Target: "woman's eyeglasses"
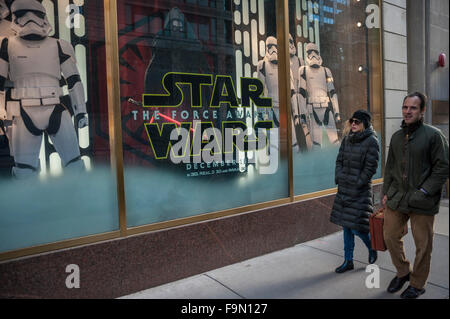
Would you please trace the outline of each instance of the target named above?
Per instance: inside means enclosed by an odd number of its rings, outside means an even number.
[[[357,119],[350,119],[349,122],[351,124],[355,123],[356,125],[360,125],[361,123],[361,121]]]

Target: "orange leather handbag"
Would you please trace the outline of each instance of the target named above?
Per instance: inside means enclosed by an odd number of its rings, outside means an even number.
[[[383,251],[387,250],[384,240],[383,231],[384,219],[384,215],[385,209],[383,206],[369,216],[369,222],[371,241],[372,249],[379,251]],[[403,236],[408,233],[408,227],[406,223],[404,231]]]

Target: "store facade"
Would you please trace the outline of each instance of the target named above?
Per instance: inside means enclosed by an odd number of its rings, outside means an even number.
[[[37,154],[26,154],[37,164],[20,178],[2,174],[0,181],[0,297],[116,297],[213,269],[323,236],[341,230],[328,220],[335,193],[334,167],[346,120],[359,108],[371,111],[381,150],[385,150],[383,59],[381,2],[373,0],[285,0],[247,0],[95,1],[43,0],[42,5],[51,28],[48,37],[62,40],[71,47],[84,94],[88,126],[79,125],[76,109],[73,115],[81,168],[66,160],[67,149],[58,145],[57,133],[42,128]],[[10,71],[5,78],[6,124],[14,136],[16,121],[8,112],[12,93],[17,91],[11,71],[25,53],[10,48],[4,60]],[[60,71],[60,91],[75,104],[73,78]],[[10,24],[17,12],[12,1],[6,1],[2,24]],[[381,161],[373,181],[375,198],[378,203],[383,166]],[[74,268],[79,270],[80,288],[67,287],[67,280]],[[48,61],[46,51],[38,51],[38,59]],[[23,141],[9,147],[19,153]],[[14,35],[3,33],[11,47]],[[46,87],[44,81],[34,85]]]

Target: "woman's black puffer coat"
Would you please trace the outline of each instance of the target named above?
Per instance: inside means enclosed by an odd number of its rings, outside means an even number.
[[[336,162],[335,177],[335,182],[338,186],[338,191],[333,206],[331,214],[330,221],[338,225],[362,232],[369,232],[369,217],[373,210],[371,182],[372,176],[376,173],[379,157],[379,147],[377,137],[371,125],[362,132],[354,133],[350,132],[343,140],[340,147]]]

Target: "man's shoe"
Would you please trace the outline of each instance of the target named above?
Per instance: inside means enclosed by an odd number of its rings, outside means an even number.
[[[400,295],[401,298],[406,299],[415,299],[419,297],[421,295],[425,293],[425,289],[418,289],[411,286],[408,286],[406,290]]]
[[[390,283],[387,289],[388,292],[393,293],[397,292],[398,291],[402,288],[406,281],[409,281],[410,277],[410,276],[409,272],[406,276],[400,277],[394,277],[394,278]]]
[[[349,260],[345,260],[343,264],[337,268],[335,270],[336,273],[342,273],[347,271],[350,270],[354,269],[353,261]]]
[[[378,255],[377,256],[377,251],[372,249],[370,249],[369,252],[369,264],[374,264],[376,262]]]

